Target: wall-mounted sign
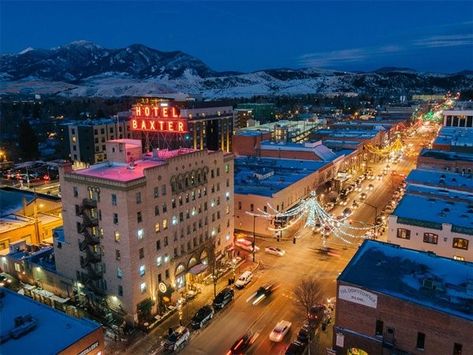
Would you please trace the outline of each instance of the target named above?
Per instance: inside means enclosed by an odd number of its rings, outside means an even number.
[[[344,334],[342,333],[336,333],[336,346],[338,347],[342,347],[343,349],[344,345]]]
[[[158,285],[158,288],[160,292],[164,294],[165,293],[167,292],[167,287],[165,283],[164,282],[160,282]]]
[[[84,355],[89,353],[95,349],[99,346],[99,342],[97,341],[96,341],[85,349],[78,353],[78,355]]]
[[[166,102],[151,101],[149,102],[135,104],[132,108],[132,115],[130,121],[130,129],[136,131],[156,132],[179,133],[179,134],[188,132],[186,119],[180,117],[180,111],[178,107],[171,106]]]
[[[339,285],[339,291],[338,298],[355,303],[364,305],[373,308],[377,308],[377,295],[359,288],[343,285]]]

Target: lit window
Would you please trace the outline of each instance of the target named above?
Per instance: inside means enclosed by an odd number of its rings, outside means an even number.
[[[176,225],[178,222],[177,216],[173,216],[172,219],[172,225]]]
[[[397,231],[397,238],[404,239],[410,240],[410,230],[402,228],[398,228]]]
[[[168,226],[167,225],[167,219],[164,219],[163,222],[163,229],[166,230]]]
[[[143,239],[144,235],[144,231],[143,229],[139,229],[137,233],[138,239],[141,239],[139,240]]]
[[[230,192],[226,192],[225,196],[228,201],[230,198]]]
[[[453,256],[454,261],[455,260],[464,261],[465,260],[464,257],[460,256]]]
[[[123,275],[123,271],[119,268],[121,267],[117,267],[117,278],[121,279]]]
[[[468,250],[468,246],[469,242],[467,239],[461,238],[453,238],[453,248],[461,249],[466,250]]]
[[[119,242],[120,240],[120,234],[117,230],[116,232],[115,230],[114,235],[115,242]]]
[[[140,284],[140,289],[141,293],[147,292],[146,291],[146,283],[144,282]]]
[[[157,266],[160,266],[162,263],[162,258],[160,255],[159,258],[158,256],[156,260]]]
[[[424,243],[434,244],[438,244],[438,235],[433,233],[424,233],[423,240]]]
[[[145,266],[143,265],[141,265],[139,269],[139,272],[140,276],[144,276],[145,274]]]
[[[230,234],[226,234],[226,239],[227,241],[230,240]]]
[[[166,255],[164,259],[164,262],[167,263],[168,263],[170,259],[168,255]]]
[[[214,228],[211,233],[212,236],[215,236],[216,232]]]
[[[156,233],[160,232],[160,224],[158,221],[155,225],[155,231]]]

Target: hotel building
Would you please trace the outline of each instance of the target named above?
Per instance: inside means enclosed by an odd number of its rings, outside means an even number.
[[[94,295],[106,298],[110,308],[120,311],[130,323],[142,323],[180,295],[178,291],[184,290],[197,274],[204,272],[208,264],[229,255],[232,244],[233,222],[233,155],[219,151],[185,149],[171,150],[156,150],[143,156],[141,140],[122,139],[106,142],[106,150],[108,161],[85,169],[72,171],[69,165],[59,171],[63,202],[64,236],[55,240],[56,267],[58,272],[81,283]]]

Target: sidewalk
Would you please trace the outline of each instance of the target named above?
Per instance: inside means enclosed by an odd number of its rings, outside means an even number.
[[[144,353],[149,354],[154,353],[158,353],[161,347],[163,336],[167,335],[169,327],[175,327],[179,325],[179,313],[176,311],[154,329],[148,333],[140,332],[134,337],[126,342],[119,342],[106,338],[106,343],[105,352],[108,354],[115,354]],[[182,324],[187,326],[198,309],[207,304],[213,303],[214,295],[214,283],[208,285],[200,284],[196,284],[202,291],[193,299],[185,303],[182,308]],[[236,267],[235,272],[236,276],[247,270],[254,270],[258,268],[260,264],[243,259],[241,263]],[[216,290],[217,295],[223,288],[228,287],[228,278],[233,276],[231,269],[218,279]]]

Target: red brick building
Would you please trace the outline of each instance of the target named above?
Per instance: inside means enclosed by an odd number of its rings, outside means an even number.
[[[471,305],[473,290],[473,283],[471,277],[473,273],[473,264],[436,256],[432,253],[428,253],[375,241],[365,241],[337,280],[337,310],[334,330],[333,347],[337,354],[443,354],[448,355],[473,354],[473,311]]]

